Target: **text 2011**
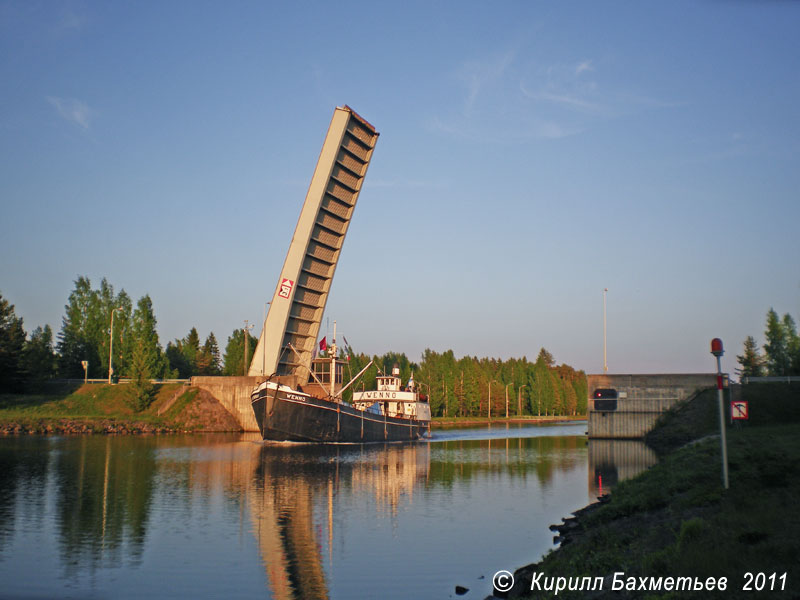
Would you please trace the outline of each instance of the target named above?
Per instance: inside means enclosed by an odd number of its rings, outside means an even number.
[[[785,572],[781,575],[774,573],[768,575],[762,572],[756,573],[747,572],[744,576],[744,582],[743,591],[784,591],[787,579],[787,573]]]

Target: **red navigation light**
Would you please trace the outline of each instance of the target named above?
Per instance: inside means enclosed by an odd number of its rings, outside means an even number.
[[[714,338],[711,342],[711,353],[715,356],[719,357],[724,354],[723,343],[720,338]]]

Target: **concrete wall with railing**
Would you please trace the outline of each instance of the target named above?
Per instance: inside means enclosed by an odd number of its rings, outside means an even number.
[[[688,400],[698,392],[717,385],[716,373],[710,374],[613,374],[588,375],[588,438],[613,439],[641,439],[652,429],[660,415],[677,403]],[[595,410],[594,401],[594,392],[598,389],[616,389],[618,394],[616,410]]]

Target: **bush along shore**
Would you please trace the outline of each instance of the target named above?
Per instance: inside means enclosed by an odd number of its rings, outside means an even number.
[[[659,463],[635,478],[620,483],[613,492],[555,527],[561,545],[535,564],[516,570],[512,590],[494,593],[498,598],[797,598],[800,591],[800,515],[796,498],[800,497],[800,384],[751,384],[742,388],[743,399],[749,401],[750,422],[727,429],[730,482],[729,490],[723,490],[716,390],[702,393],[693,400],[666,413],[645,441],[660,455]]]
[[[214,397],[202,390],[181,384],[156,384],[152,401],[141,411],[129,385],[90,385],[64,386],[29,394],[9,394],[0,396],[0,435],[27,434],[80,434],[95,433],[118,434],[143,434],[189,432],[241,432],[241,425]]]

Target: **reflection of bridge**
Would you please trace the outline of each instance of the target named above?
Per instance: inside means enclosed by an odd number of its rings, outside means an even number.
[[[272,595],[276,600],[311,600],[328,598],[323,549],[327,546],[328,561],[332,560],[335,505],[344,487],[375,495],[379,509],[384,506],[388,514],[395,517],[400,501],[412,501],[415,487],[427,479],[430,457],[428,444],[398,445],[377,444],[369,446],[312,445],[302,446],[263,445],[258,450],[255,474],[246,485],[247,499],[254,530],[265,566]]]

